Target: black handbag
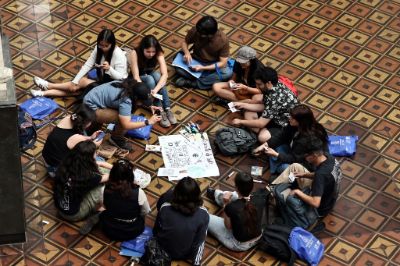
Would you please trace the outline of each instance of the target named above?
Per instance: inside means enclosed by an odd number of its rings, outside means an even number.
[[[141,264],[151,266],[170,266],[171,264],[171,259],[168,253],[160,246],[155,237],[149,239],[146,244],[145,247],[145,252],[140,261]]]

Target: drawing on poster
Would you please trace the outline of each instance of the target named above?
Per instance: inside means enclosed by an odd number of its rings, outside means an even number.
[[[190,141],[181,135],[177,135],[163,136],[159,137],[160,144],[165,167],[166,168],[182,169],[187,170],[188,175],[195,178],[214,176],[219,176],[219,170],[213,155],[213,153],[206,133],[203,133],[203,137],[194,138]]]

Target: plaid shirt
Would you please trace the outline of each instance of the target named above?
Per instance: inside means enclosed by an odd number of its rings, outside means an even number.
[[[280,82],[278,82],[276,86],[264,93],[264,97],[263,99],[265,108],[262,114],[262,118],[270,119],[276,124],[282,127],[287,126],[289,117],[289,111],[295,106],[300,103],[297,98],[290,89]]]

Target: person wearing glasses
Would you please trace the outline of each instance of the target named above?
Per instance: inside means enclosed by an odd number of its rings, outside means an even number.
[[[39,90],[30,89],[30,91],[33,97],[48,96],[62,97],[65,96],[78,95],[81,89],[88,87],[91,84],[95,82],[99,85],[110,81],[123,79],[128,76],[127,67],[127,59],[124,51],[116,45],[116,39],[113,32],[108,29],[104,29],[99,34],[97,38],[96,46],[85,63],[72,81],[60,83],[51,83],[35,75],[34,80],[35,85],[41,89]],[[90,72],[90,77],[86,76]],[[95,71],[90,70],[94,67]]]
[[[204,89],[210,89],[215,82],[226,81],[232,76],[232,69],[228,66],[229,52],[229,39],[221,29],[218,29],[218,24],[215,18],[208,16],[203,16],[196,24],[193,28],[188,31],[184,41],[182,42],[181,46],[184,60],[189,66],[191,70],[197,72],[202,71],[200,78],[196,79],[187,72],[178,67],[175,68],[179,78],[175,81],[176,86],[181,87]],[[193,58],[202,63],[201,65],[196,65],[192,64],[192,58]],[[192,44],[193,49],[191,54],[188,46]]]
[[[145,215],[151,211],[145,192],[138,186],[134,183],[133,164],[127,160],[123,159],[114,162],[114,163],[104,190],[103,203],[105,210],[100,215],[100,224],[103,231],[110,239],[120,241],[134,239],[143,232],[145,225]],[[87,234],[91,228],[88,228]]]

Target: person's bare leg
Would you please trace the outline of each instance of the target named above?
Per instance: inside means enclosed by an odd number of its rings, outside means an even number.
[[[258,136],[258,140],[260,143],[264,143],[268,141],[271,137],[271,135],[268,129],[264,128],[263,128],[261,129],[260,130]]]
[[[221,98],[231,101],[238,101],[238,100],[233,92],[229,89],[229,85],[228,82],[218,82],[213,85],[212,88],[215,93],[215,94]]]
[[[79,92],[72,93],[64,90],[53,89],[49,89],[51,90],[43,91],[43,96],[46,97],[62,97],[75,96],[79,94]]]
[[[71,82],[57,83],[53,83],[49,82],[48,85],[48,89],[50,90],[54,89],[59,90],[73,92],[78,90],[82,88],[83,88],[96,81],[86,78],[87,77],[82,77],[84,78],[81,78],[77,86]]]
[[[257,112],[246,111],[244,114],[244,119],[247,120],[258,120],[259,117],[258,116]],[[253,132],[258,133],[259,133],[260,129],[261,128],[250,128]]]

